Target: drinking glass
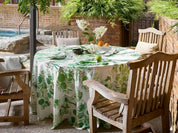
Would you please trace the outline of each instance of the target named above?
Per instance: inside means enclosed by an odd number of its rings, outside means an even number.
[[[58,50],[62,53],[66,53],[66,43],[64,42],[62,42],[62,44],[58,46]]]

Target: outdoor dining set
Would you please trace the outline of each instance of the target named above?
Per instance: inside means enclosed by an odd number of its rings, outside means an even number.
[[[53,118],[53,125],[51,128],[53,129],[60,125],[66,118],[74,128],[81,129],[85,129],[90,128],[90,133],[95,133],[97,129],[97,124],[102,123],[95,118],[108,122],[106,124],[106,126],[110,124],[119,128],[125,133],[131,132],[132,128],[136,127],[150,120],[160,116],[162,116],[163,132],[168,133],[169,131],[169,103],[170,97],[178,54],[172,54],[164,53],[163,38],[165,34],[164,33],[153,28],[143,29],[139,29],[139,39],[136,48],[107,45],[100,46],[96,44],[80,44],[80,36],[78,32],[75,28],[64,27],[53,30],[53,42],[54,46],[49,48],[42,48],[41,50],[37,51],[34,57],[33,68],[31,73],[26,69],[6,71],[0,71],[0,80],[7,76],[11,83],[6,89],[0,87],[0,101],[8,101],[6,112],[5,116],[0,117],[0,122],[6,122],[11,121],[15,122],[20,121],[24,121],[24,124],[29,124],[29,105],[31,108],[33,114],[36,114],[39,120],[43,120],[46,118]],[[24,116],[8,116],[11,101],[22,99],[24,100]],[[4,60],[0,58],[0,62],[4,62]]]

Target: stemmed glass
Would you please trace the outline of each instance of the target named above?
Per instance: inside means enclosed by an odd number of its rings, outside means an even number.
[[[60,51],[63,53],[67,52],[65,51],[66,47],[66,43],[64,41],[59,47]]]

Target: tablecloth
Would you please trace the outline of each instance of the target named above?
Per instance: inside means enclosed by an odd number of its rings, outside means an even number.
[[[56,47],[39,51],[35,54],[33,67],[32,84],[31,105],[33,113],[37,114],[39,120],[42,120],[46,118],[53,118],[53,129],[66,119],[70,122],[72,126],[80,129],[89,128],[89,121],[87,107],[87,102],[91,94],[91,90],[82,84],[83,81],[89,79],[93,79],[98,81],[102,83],[107,87],[116,91],[122,92],[126,92],[128,75],[129,71],[126,64],[128,61],[136,59],[141,55],[134,50],[122,47],[118,47],[112,46],[112,49],[116,49],[115,53],[106,56],[103,54],[99,54],[103,57],[101,62],[95,62],[95,54],[89,54],[85,53],[81,55],[74,55],[71,49],[78,47],[89,47],[86,45],[81,46],[71,46],[66,48],[62,47]],[[67,56],[63,58],[52,58],[56,55],[60,55],[64,53],[66,53]],[[73,57],[68,57],[71,53]]]

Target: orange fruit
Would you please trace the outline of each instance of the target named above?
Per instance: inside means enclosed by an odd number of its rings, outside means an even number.
[[[98,44],[98,46],[103,46],[104,44],[104,42],[103,41],[99,41]]]
[[[105,43],[105,46],[108,47],[109,45],[109,43]]]

